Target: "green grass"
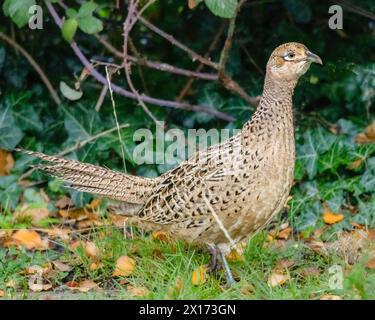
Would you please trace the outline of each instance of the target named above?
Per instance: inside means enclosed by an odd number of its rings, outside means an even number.
[[[210,275],[206,283],[198,286],[193,285],[191,279],[193,270],[209,261],[209,255],[205,252],[181,242],[163,242],[153,239],[151,235],[137,233],[133,239],[125,239],[121,230],[112,227],[104,229],[99,227],[88,235],[78,237],[78,239],[93,241],[100,250],[100,260],[103,264],[102,269],[90,270],[91,259],[86,256],[83,248],[79,247],[73,251],[62,244],[52,250],[34,252],[13,248],[0,250],[0,288],[6,292],[6,298],[38,298],[45,295],[56,298],[103,299],[141,299],[130,294],[126,288],[129,284],[135,287],[146,287],[150,293],[143,298],[154,299],[317,299],[328,294],[338,295],[346,299],[375,299],[375,272],[367,270],[364,266],[366,256],[354,266],[347,266],[342,259],[335,255],[322,255],[313,251],[302,242],[288,241],[284,248],[275,248],[271,245],[267,245],[265,232],[260,233],[250,240],[244,254],[243,261],[230,262],[231,270],[239,281],[231,288],[226,288],[224,272],[220,272]],[[50,279],[55,289],[63,285],[68,281],[78,281],[88,279],[95,281],[103,290],[97,292],[72,294],[69,290],[63,291],[59,289],[41,293],[31,293],[28,287],[28,276],[22,273],[26,268],[35,265],[44,266],[47,262],[58,259],[74,267],[70,272],[56,272]],[[282,259],[292,259],[295,263],[289,270],[290,280],[283,285],[270,288],[267,284],[267,279],[274,269],[277,262]],[[136,261],[136,267],[132,275],[125,278],[112,278],[112,274],[117,258],[122,255],[127,255]],[[344,274],[344,289],[330,289],[329,280],[331,275],[328,270],[333,265],[343,266]],[[307,267],[312,267],[320,269],[319,275],[303,276],[302,270]],[[6,288],[5,284],[11,280],[17,285],[13,288]],[[183,285],[180,290],[176,289],[176,283],[182,280]],[[126,278],[128,284],[120,284]]]

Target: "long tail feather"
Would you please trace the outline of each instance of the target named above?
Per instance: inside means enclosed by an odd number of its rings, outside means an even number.
[[[134,176],[118,172],[101,167],[86,163],[82,163],[74,160],[69,160],[36,152],[19,149],[16,150],[40,159],[46,162],[36,166],[36,168],[42,170],[55,177],[62,179],[68,186],[77,190],[99,195],[112,199],[137,204],[143,204],[147,200],[156,184],[157,179],[152,179]]]

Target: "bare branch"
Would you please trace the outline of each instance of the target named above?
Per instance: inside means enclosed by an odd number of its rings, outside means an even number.
[[[197,71],[192,71],[176,67],[167,63],[152,61],[143,58],[141,59],[132,55],[128,55],[128,60],[135,63],[157,70],[194,78],[205,80],[210,80],[214,81],[218,80],[218,74],[205,73]],[[101,44],[109,51],[117,57],[122,59],[124,58],[123,53],[118,50],[113,46],[106,40],[104,38],[97,35],[96,37]]]
[[[38,74],[50,93],[51,96],[54,101],[57,105],[61,104],[61,101],[56,91],[46,75],[43,71],[39,65],[31,55],[22,47],[14,40],[6,35],[4,33],[0,32],[0,38],[7,43],[13,47],[23,55]]]
[[[160,123],[151,112],[142,100],[138,92],[135,88],[131,79],[130,75],[130,71],[131,65],[128,61],[128,49],[129,33],[136,22],[138,17],[154,0],[148,1],[142,9],[137,16],[133,16],[136,8],[136,5],[133,0],[129,0],[128,14],[125,20],[123,28],[124,32],[124,50],[123,54],[124,60],[124,68],[127,81],[130,88],[133,93],[137,98],[139,104],[143,109],[156,124]]]
[[[178,109],[193,111],[198,112],[202,112],[213,115],[217,117],[226,121],[234,121],[233,117],[225,113],[219,111],[209,106],[201,105],[194,105],[186,103],[167,100],[159,99],[147,96],[142,94],[140,97],[144,102],[159,106]],[[75,42],[71,42],[71,46],[74,52],[83,64],[89,71],[92,76],[103,85],[107,84],[106,78],[101,74],[94,68]],[[114,84],[111,84],[112,90],[118,94],[122,95],[128,98],[135,99],[136,101],[137,97],[133,93],[126,90]],[[51,3],[47,1],[46,5],[56,24],[61,28],[62,26],[62,21]]]

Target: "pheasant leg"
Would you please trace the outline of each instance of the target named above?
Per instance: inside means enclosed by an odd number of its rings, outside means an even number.
[[[208,245],[208,250],[209,250],[211,255],[211,259],[208,266],[208,272],[210,273],[222,269],[222,266],[218,258],[218,250],[217,246],[213,245]]]
[[[226,275],[227,283],[230,287],[231,286],[235,283],[235,281],[233,277],[232,273],[230,269],[224,253],[222,252],[220,252],[223,264],[224,270]]]

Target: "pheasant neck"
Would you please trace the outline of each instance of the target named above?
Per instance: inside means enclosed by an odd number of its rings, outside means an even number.
[[[292,96],[297,82],[297,80],[285,81],[272,77],[267,74],[266,77],[262,96],[258,106],[252,118],[244,125],[244,130],[250,130],[250,132],[258,132],[266,131],[270,134],[270,131],[279,131],[283,129],[293,130]]]

